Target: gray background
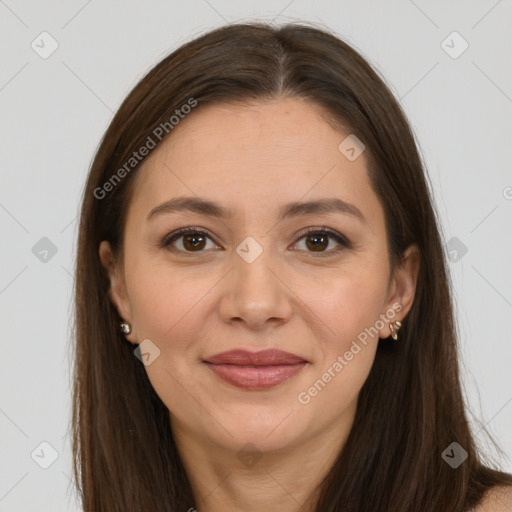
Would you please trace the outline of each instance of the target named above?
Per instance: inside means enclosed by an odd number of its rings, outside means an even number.
[[[439,209],[454,286],[462,350],[463,374],[468,401],[475,416],[474,430],[486,453],[496,453],[480,430],[485,423],[504,448],[503,468],[512,472],[512,335],[512,178],[510,150],[512,129],[511,0],[450,1],[403,0],[387,1],[341,1],[269,0],[230,2],[226,0],[152,1],[30,1],[0,0],[0,79],[1,157],[0,220],[1,231],[0,298],[0,346],[0,511],[78,511],[71,482],[69,328],[79,198],[94,151],[115,110],[140,77],[176,46],[211,28],[240,20],[309,21],[328,27],[359,49],[387,80],[404,107],[420,143]],[[42,59],[51,48],[52,37],[59,45],[55,52]],[[46,470],[39,466],[51,463],[54,449],[59,456]]]

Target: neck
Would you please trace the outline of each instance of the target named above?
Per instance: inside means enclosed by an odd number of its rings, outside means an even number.
[[[216,512],[224,510],[243,510],[247,512],[281,512],[285,510],[289,512],[314,512],[322,481],[331,468],[347,437],[353,422],[353,414],[350,420],[342,425],[338,421],[333,424],[329,432],[323,432],[307,440],[301,440],[288,447],[262,453],[253,446],[248,445],[237,451],[228,447],[219,445],[173,423],[173,434],[195,497],[194,509],[198,512]]]

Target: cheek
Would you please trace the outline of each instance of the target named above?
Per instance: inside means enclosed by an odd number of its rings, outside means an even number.
[[[199,329],[198,314],[202,303],[206,298],[208,292],[214,285],[216,281],[212,276],[203,276],[191,275],[190,272],[156,266],[149,266],[145,268],[139,266],[136,272],[132,274],[133,278],[130,293],[132,300],[132,308],[138,334],[141,339],[148,338],[152,340],[158,345],[166,345],[166,340],[173,339],[173,348],[178,349],[188,341],[184,338],[194,337],[194,330]]]
[[[379,339],[377,324],[385,296],[386,289],[384,282],[370,276],[353,275],[334,280],[324,294],[314,296],[315,308],[326,327],[317,341],[318,345],[317,356],[311,378],[305,383],[297,397],[300,404],[308,404],[316,410],[321,410],[327,419],[333,419],[348,407],[353,404],[366,380],[372,367]]]
[[[387,278],[386,269],[381,269],[377,266],[368,266],[366,271],[362,265],[356,268],[346,269],[341,273],[331,273],[323,283],[306,283],[301,293],[307,300],[307,304],[316,314],[323,324],[323,331],[327,336],[322,336],[323,349],[326,354],[347,350],[351,343],[358,335],[376,324],[385,302],[387,291]]]
[[[180,414],[182,422],[187,420],[190,407],[190,379],[197,364],[198,340],[204,339],[204,318],[207,313],[208,293],[218,280],[211,276],[194,276],[190,272],[152,266],[143,269],[139,266],[132,282],[131,293],[133,315],[139,341],[150,339],[158,349],[158,356],[150,365],[144,366],[153,388],[162,401],[175,413]]]
[[[345,341],[348,338],[353,339],[366,329],[374,325],[381,310],[385,297],[385,289],[373,280],[366,282],[359,280],[355,280],[345,284],[341,289],[338,296],[337,309],[340,312],[338,324],[339,329],[343,332]]]

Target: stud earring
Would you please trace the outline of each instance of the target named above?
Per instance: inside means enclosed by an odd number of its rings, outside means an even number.
[[[131,327],[129,323],[123,322],[121,323],[120,324],[120,329],[123,334],[130,334],[131,332]]]
[[[391,332],[391,336],[395,342],[398,338],[398,331],[402,325],[403,324],[399,321],[395,321],[393,326],[393,323],[390,323],[389,326]]]

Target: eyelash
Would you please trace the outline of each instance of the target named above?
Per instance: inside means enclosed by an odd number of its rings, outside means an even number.
[[[337,254],[346,249],[352,249],[353,245],[346,237],[326,227],[322,227],[318,228],[309,228],[306,232],[302,233],[298,240],[300,240],[312,234],[328,236],[336,241],[342,247],[325,252],[320,251],[316,253],[313,251],[305,251],[319,256],[320,257],[325,257]],[[207,232],[200,228],[192,227],[186,227],[178,230],[165,237],[160,244],[161,248],[166,248],[171,251],[192,255],[196,252],[200,253],[205,251],[185,251],[178,249],[168,247],[175,241],[185,235],[192,233],[208,237],[211,240],[218,245],[212,237]]]

